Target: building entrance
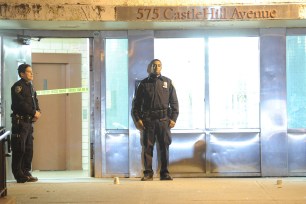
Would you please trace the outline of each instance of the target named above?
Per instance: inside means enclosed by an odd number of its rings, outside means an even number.
[[[176,128],[172,130],[173,142],[170,148],[170,169],[174,176],[192,177],[229,176],[265,176],[288,175],[288,164],[295,167],[296,163],[294,159],[288,161],[286,156],[289,140],[290,150],[289,158],[299,158],[291,156],[301,151],[293,145],[297,138],[291,139],[297,133],[287,135],[286,113],[285,60],[278,56],[284,56],[285,44],[285,34],[284,29],[260,29],[258,30],[246,30],[229,34],[223,30],[206,32],[202,31],[155,31],[151,30],[141,31],[136,30],[122,31],[95,32],[93,36],[93,56],[91,86],[91,111],[93,118],[90,125],[91,138],[91,156],[94,166],[94,177],[107,177],[118,176],[137,177],[142,175],[141,136],[134,124],[130,115],[131,104],[137,82],[147,76],[147,65],[154,58],[160,58],[164,64],[163,74],[173,79],[180,99],[181,111]],[[304,175],[303,171],[299,168],[293,174]],[[157,158],[154,162],[155,171],[158,172],[158,163]]]
[[[102,148],[102,176],[107,176],[115,174],[130,176],[142,176],[141,136],[130,117],[124,117],[126,112],[128,116],[137,82],[147,76],[147,64],[154,58],[161,59],[163,66],[162,74],[171,78],[176,88],[180,105],[180,114],[176,126],[172,131],[173,140],[170,149],[170,171],[178,176],[215,176],[220,175],[255,176],[260,175],[259,108],[260,84],[259,51],[259,37],[216,37],[212,36],[198,37],[165,37],[159,32],[157,37],[153,32],[141,33],[145,36],[137,35],[131,32],[119,39],[111,39],[101,40],[101,45],[105,50],[105,64],[101,64],[101,80],[105,79],[105,90],[102,84],[101,98],[106,98],[101,101],[101,120],[106,122],[102,124],[102,137],[101,146],[105,148],[105,152]],[[159,167],[156,154],[154,165],[156,173]],[[127,157],[129,162],[119,162],[120,166],[116,165],[118,161],[126,161]]]

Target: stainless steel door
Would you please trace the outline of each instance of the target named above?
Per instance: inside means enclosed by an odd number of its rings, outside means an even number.
[[[17,42],[17,37],[2,36],[2,55],[3,57],[1,61],[2,68],[1,73],[2,71],[1,78],[1,96],[2,116],[3,116],[2,120],[2,124],[7,130],[11,130],[11,116],[10,118],[11,110],[11,87],[19,78],[17,70],[19,64],[23,63],[27,63],[31,64],[31,49],[30,45],[22,45],[18,40]],[[7,175],[8,173],[7,179],[9,180],[13,178],[10,165],[7,165]],[[10,163],[10,157],[6,160]]]

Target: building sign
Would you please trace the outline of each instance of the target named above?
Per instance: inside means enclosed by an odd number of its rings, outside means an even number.
[[[292,5],[288,4],[286,5],[264,5],[242,6],[188,6],[176,7],[166,6],[154,7],[150,6],[146,7],[139,6],[131,7],[118,6],[115,10],[116,16],[116,21],[201,21],[206,20],[210,21],[231,20],[252,20],[295,19],[300,19],[300,10],[301,5]]]
[[[285,4],[279,5],[275,4],[267,5],[230,6],[119,6],[105,5],[83,4],[64,4],[59,5],[55,4],[33,3],[0,3],[0,18],[5,20],[12,19],[18,20],[61,21],[69,20],[70,21],[144,21],[142,22],[151,21],[171,21],[175,22],[180,21],[218,21],[253,20],[267,20],[280,19],[289,20],[306,19],[306,4]]]

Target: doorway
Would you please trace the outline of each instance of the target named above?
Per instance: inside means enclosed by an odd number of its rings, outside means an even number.
[[[169,154],[170,159],[169,170],[176,176],[183,176],[238,175],[247,175],[256,176],[260,174],[259,112],[259,102],[260,90],[258,37],[219,37],[209,36],[193,38],[189,36],[183,37],[169,37],[169,33],[158,32],[158,37],[152,32],[135,32],[122,39],[101,39],[100,49],[105,49],[105,55],[103,55],[101,69],[101,85],[102,89],[97,95],[97,99],[101,98],[101,111],[97,109],[97,115],[101,114],[101,121],[95,120],[98,125],[94,129],[102,129],[101,134],[96,134],[97,139],[102,137],[102,160],[102,177],[117,175],[142,176],[141,135],[130,118],[125,118],[124,112],[131,110],[133,97],[136,83],[147,76],[146,69],[147,65],[153,58],[161,59],[163,66],[162,74],[171,78],[176,88],[180,105],[180,115],[175,126],[172,130],[172,142]],[[158,172],[158,158],[154,155],[153,167],[154,172]],[[117,162],[128,158],[128,162]],[[129,145],[128,149],[123,148]],[[124,93],[128,93],[127,98]],[[124,102],[128,99],[128,103]]]
[[[35,156],[33,159],[33,170],[82,170],[81,139],[81,93],[70,93],[67,91],[63,92],[59,91],[56,94],[55,90],[69,90],[70,87],[80,87],[81,56],[77,54],[32,54],[32,65],[34,72],[34,78],[33,82],[37,90],[53,90],[53,94],[40,94],[38,97],[40,103],[40,107],[45,117],[43,117],[36,123],[35,128],[34,137],[36,140],[34,148]]]
[[[32,50],[32,65],[34,73],[34,86],[38,94],[38,97],[43,116],[35,125],[34,132],[34,152],[33,165],[34,175],[40,178],[78,178],[90,176],[90,172],[89,123],[89,86],[89,40],[84,38],[77,39],[55,38],[46,38],[39,41],[35,41],[31,44]]]

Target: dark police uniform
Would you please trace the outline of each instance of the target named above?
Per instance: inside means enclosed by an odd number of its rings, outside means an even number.
[[[33,88],[31,82],[27,82],[23,79],[19,79],[11,88],[11,97],[12,101],[11,108],[13,112],[11,116],[12,118],[12,133],[11,137],[12,157],[12,171],[15,178],[18,182],[25,182],[25,179],[32,174],[30,174],[33,155],[33,118],[36,112],[36,111],[40,111],[36,93]]]
[[[154,173],[152,167],[153,150],[156,139],[158,140],[160,151],[161,164],[160,177],[165,176],[169,174],[168,168],[169,158],[169,145],[172,143],[171,134],[169,125],[170,119],[176,122],[179,112],[179,106],[176,91],[170,79],[164,76],[155,77],[152,73],[150,76],[142,80],[137,88],[135,97],[133,103],[132,113],[135,121],[142,120],[144,125],[143,137],[144,155],[144,175],[148,175],[152,176]]]

